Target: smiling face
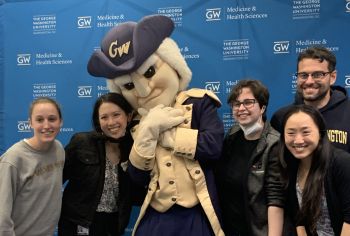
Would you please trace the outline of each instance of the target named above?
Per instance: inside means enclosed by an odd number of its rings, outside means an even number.
[[[303,112],[299,112],[290,116],[286,122],[284,129],[285,144],[288,149],[293,155],[296,159],[304,159],[312,157],[312,154],[317,147],[319,143],[320,137],[320,133],[318,128],[315,123],[309,115]]]
[[[336,70],[331,73],[327,74],[323,77],[319,79],[314,79],[309,75],[307,79],[297,78],[297,86],[298,92],[304,97],[305,104],[312,105],[318,108],[325,106],[328,102],[330,98],[330,86],[334,84],[336,80]],[[301,60],[298,64],[298,73],[307,73],[309,74],[315,72],[329,72],[328,63],[325,59],[321,62],[317,59],[306,58]]]
[[[135,110],[139,108],[144,108],[148,110],[159,104],[162,104],[166,106],[171,106],[173,103],[180,88],[179,77],[175,70],[155,54],[146,60],[138,70],[128,75],[122,76],[122,77],[108,82],[118,89]]]
[[[33,105],[31,112],[29,121],[32,128],[34,134],[32,139],[34,147],[38,149],[46,149],[55,139],[60,130],[61,124],[62,126],[62,121],[59,112],[54,104],[49,102],[40,102]]]
[[[98,116],[100,127],[102,131],[105,135],[116,139],[121,137],[125,135],[126,129],[128,122],[130,119],[130,114],[129,116],[117,105],[113,103],[109,102],[105,102],[100,105],[98,113],[99,113]]]
[[[232,109],[234,118],[240,125],[244,126],[248,126],[256,122],[260,119],[263,112],[253,94],[250,88],[246,87],[242,88],[241,92],[237,98],[236,101],[233,101],[233,105]],[[254,100],[255,102],[247,107],[243,104],[238,105],[237,108],[234,104],[237,103],[237,104],[241,103],[245,101],[251,101]]]

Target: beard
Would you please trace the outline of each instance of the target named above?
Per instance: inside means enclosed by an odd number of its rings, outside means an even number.
[[[318,88],[319,92],[317,94],[313,94],[311,95],[307,94],[305,95],[303,91],[304,88],[308,88],[304,86],[298,89],[299,96],[300,94],[304,101],[310,102],[314,102],[323,100],[327,95],[329,90],[329,87],[328,89],[323,86],[318,86]],[[313,86],[308,86],[311,87],[315,87]]]
[[[322,92],[316,95],[310,96],[306,95],[308,96],[305,96],[303,95],[304,100],[307,101],[312,102],[319,101],[325,98],[328,92],[329,91],[320,91]]]

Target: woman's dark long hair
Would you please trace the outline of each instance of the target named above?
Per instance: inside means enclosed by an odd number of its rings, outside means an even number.
[[[290,183],[290,178],[289,174],[292,172],[297,173],[299,162],[286,147],[285,142],[285,133],[284,129],[287,121],[294,114],[301,112],[307,114],[313,121],[319,129],[320,139],[318,144],[312,155],[312,159],[310,169],[305,184],[302,195],[302,204],[296,218],[297,223],[303,222],[307,226],[308,224],[310,232],[314,235],[316,232],[316,225],[321,213],[321,199],[324,192],[324,180],[328,165],[330,154],[330,146],[324,121],[322,115],[314,107],[303,104],[301,105],[294,105],[289,108],[283,119],[283,129],[281,133],[279,147],[279,156],[283,170],[282,172],[282,176],[286,181],[287,187]]]

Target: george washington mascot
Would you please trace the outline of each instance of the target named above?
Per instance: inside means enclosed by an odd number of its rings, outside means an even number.
[[[133,231],[133,235],[191,235],[224,235],[220,224],[218,208],[218,201],[212,168],[215,163],[220,157],[224,133],[222,122],[218,116],[217,109],[220,105],[220,101],[212,92],[199,89],[185,90],[191,79],[192,74],[183,57],[175,41],[170,38],[174,25],[173,21],[167,17],[159,15],[151,15],[145,17],[138,22],[126,22],[112,28],[104,37],[101,44],[101,49],[94,52],[88,63],[88,72],[93,76],[107,78],[107,84],[110,91],[122,94],[138,112],[140,116],[140,122],[132,131],[134,142],[130,155],[130,160],[128,171],[131,177],[136,181],[149,188]]]

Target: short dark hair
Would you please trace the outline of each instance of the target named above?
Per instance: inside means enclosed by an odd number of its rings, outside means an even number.
[[[332,72],[336,69],[336,55],[326,48],[322,46],[312,46],[314,47],[310,47],[300,53],[297,59],[297,72],[298,70],[298,66],[300,61],[304,59],[315,59],[320,61],[318,62],[323,62],[324,60],[328,62],[328,69],[331,73]]]
[[[227,101],[228,104],[232,104],[237,98],[241,93],[243,88],[249,88],[253,94],[255,98],[259,104],[259,107],[262,108],[262,106],[266,106],[263,114],[262,117],[265,122],[266,118],[266,113],[269,100],[269,92],[267,88],[258,80],[248,79],[243,79],[245,80],[240,80],[237,84],[233,86],[229,95]]]
[[[99,110],[100,106],[104,103],[112,103],[120,107],[127,115],[132,113],[133,112],[133,108],[131,106],[123,96],[117,93],[113,93],[111,92],[100,96],[96,101],[93,108],[92,121],[93,127],[96,132],[102,132],[100,125],[99,118]]]

